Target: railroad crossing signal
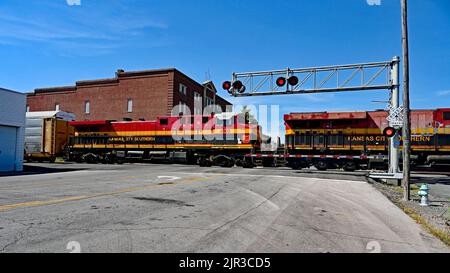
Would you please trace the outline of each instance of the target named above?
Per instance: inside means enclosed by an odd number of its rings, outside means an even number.
[[[390,115],[391,120],[388,126],[394,126],[386,133],[391,134],[398,135],[395,127],[401,127],[400,122],[403,117],[403,109],[399,108],[399,89],[400,85],[399,72],[399,68],[400,58],[396,56],[390,61],[342,65],[290,69],[237,73],[232,73],[232,80],[224,83],[224,89],[228,91],[230,95],[236,97],[302,94],[353,91],[384,90],[390,90],[391,94],[390,101]],[[399,168],[399,148],[394,141],[393,137],[387,137],[389,140],[389,173],[397,175]],[[287,86],[284,90],[281,87]]]
[[[224,90],[228,91],[231,94],[235,93],[233,92],[244,93],[246,89],[246,88],[241,81],[237,80],[232,83],[229,81],[225,81],[222,86]]]
[[[222,86],[224,90],[230,91],[231,87],[232,87],[232,85],[230,81],[225,81]]]
[[[397,130],[393,127],[386,127],[383,132],[383,135],[388,138],[391,138],[395,136],[397,132]]]
[[[353,91],[375,90],[386,89],[392,90],[399,87],[397,80],[396,69],[400,60],[396,56],[392,61],[333,66],[292,69],[289,68],[281,70],[262,71],[242,73],[233,73],[232,80],[224,83],[224,89],[228,91],[234,97],[252,96],[299,94],[330,92]]]
[[[289,85],[290,86],[295,86],[297,85],[299,81],[298,77],[294,76],[292,76],[287,79],[284,77],[279,77],[276,82],[276,83],[278,87],[282,87],[286,85],[287,82]]]
[[[392,127],[386,127],[383,132],[383,135],[392,142],[393,147],[398,149],[399,148],[401,144],[400,131],[401,129],[396,128]]]
[[[282,77],[279,77],[276,82],[277,86],[280,87],[285,86],[286,84],[286,78]]]
[[[389,111],[389,115],[387,118],[388,122],[389,120],[389,125],[394,127],[399,128],[403,126],[403,118],[404,106],[394,107],[392,105],[388,105]]]

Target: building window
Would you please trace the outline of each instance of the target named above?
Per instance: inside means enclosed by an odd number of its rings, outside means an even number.
[[[182,84],[180,84],[179,87],[179,92],[185,95],[187,94],[187,86],[186,86]]]
[[[194,115],[202,115],[202,97],[200,93],[196,92],[194,92]]]
[[[85,106],[84,104],[85,108],[84,106],[85,109],[84,110],[85,114],[90,114],[90,101],[85,101]]]
[[[132,113],[133,111],[133,101],[132,99],[128,99],[127,104],[127,111],[128,113]]]
[[[26,105],[26,112],[30,112],[30,106],[28,105]]]
[[[55,105],[55,111],[60,111],[60,105],[61,104],[57,103]]]
[[[184,102],[180,102],[180,115],[183,114],[183,115],[187,114],[187,111],[188,107],[186,103]]]
[[[206,97],[205,100],[205,106],[213,105],[214,103],[213,99],[208,97]]]

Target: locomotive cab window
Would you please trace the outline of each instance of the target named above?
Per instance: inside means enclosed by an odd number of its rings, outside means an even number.
[[[447,121],[450,120],[450,112],[443,112],[443,119]]]
[[[221,126],[229,126],[233,125],[233,119],[231,118],[224,119],[218,118],[216,120],[216,125]]]
[[[168,125],[168,119],[160,119],[160,125]]]

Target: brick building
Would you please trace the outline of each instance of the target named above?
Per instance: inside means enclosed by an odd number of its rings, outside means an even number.
[[[219,105],[224,111],[230,103],[216,94],[217,90],[211,81],[200,84],[176,69],[168,69],[137,71],[129,71],[117,70],[115,78],[79,81],[73,86],[56,87],[35,89],[33,93],[27,94],[27,111],[47,111],[60,110],[75,113],[77,120],[154,120],[157,116],[170,115],[174,106],[183,105],[188,107],[194,115],[194,100],[200,101],[197,105],[206,106],[212,104]],[[200,113],[198,108],[196,114]]]

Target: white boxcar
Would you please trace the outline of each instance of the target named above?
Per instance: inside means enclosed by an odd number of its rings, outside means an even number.
[[[24,94],[1,88],[0,89],[0,172],[23,171],[24,143],[25,117],[26,107],[26,95]]]
[[[37,160],[38,161],[48,161],[53,162],[57,156],[61,156],[65,145],[67,144],[68,138],[71,132],[68,122],[76,119],[74,114],[61,111],[46,111],[44,112],[26,112],[25,147],[25,159],[29,161]]]

